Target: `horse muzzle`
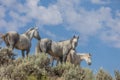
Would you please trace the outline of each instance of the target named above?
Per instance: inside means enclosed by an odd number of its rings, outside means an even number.
[[[91,65],[93,63],[89,62],[88,65]]]

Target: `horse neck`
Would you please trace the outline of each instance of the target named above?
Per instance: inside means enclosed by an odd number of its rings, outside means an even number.
[[[57,43],[70,43],[70,40],[62,40]]]
[[[28,40],[32,40],[34,32],[32,31],[33,32],[28,32],[24,34],[30,39]]]
[[[85,60],[85,54],[78,54],[79,58],[81,61]]]
[[[64,43],[64,45],[68,45],[71,46],[69,45],[73,46],[70,44],[70,40],[63,40],[65,41],[54,42],[57,44],[63,46]]]

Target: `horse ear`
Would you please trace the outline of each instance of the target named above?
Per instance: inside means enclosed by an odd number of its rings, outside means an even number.
[[[35,27],[36,30],[38,30],[38,27]]]
[[[92,56],[90,52],[89,54],[91,56]]]
[[[77,38],[79,39],[79,35]]]
[[[33,30],[35,28],[32,27],[28,29],[27,32]]]
[[[73,39],[74,38],[77,36],[73,35]]]

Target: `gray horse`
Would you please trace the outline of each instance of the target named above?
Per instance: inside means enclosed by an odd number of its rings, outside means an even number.
[[[31,41],[33,37],[39,40],[41,39],[38,31],[38,27],[34,27],[29,29],[27,29],[29,30],[24,33],[20,35],[16,32],[14,31],[15,32],[11,31],[13,32],[8,32],[2,36],[2,38],[6,44],[6,45],[12,49],[16,48],[17,49],[22,50],[22,56],[25,57],[24,52],[25,51],[26,51],[26,55],[27,57],[31,47]]]
[[[76,67],[78,65],[79,66],[81,62],[81,61],[85,60],[88,65],[91,65],[91,54],[89,53],[76,53],[76,51],[72,49],[71,49],[67,57],[67,60],[66,61],[71,63],[75,65]]]
[[[45,38],[47,39],[42,40],[41,38],[41,40],[38,44],[36,48],[36,52],[44,52],[50,54],[53,58],[57,58],[61,61],[59,62],[65,62],[68,54],[71,49],[75,49],[78,43],[79,36],[73,36],[72,39],[68,40],[61,41],[57,42],[51,41],[52,40]],[[44,44],[44,46],[40,46],[43,45]]]
[[[47,38],[43,38],[45,39],[40,39],[42,40],[38,41],[38,43],[35,49],[35,54],[43,53],[47,53],[48,51],[49,49],[50,51],[52,40],[51,40]]]

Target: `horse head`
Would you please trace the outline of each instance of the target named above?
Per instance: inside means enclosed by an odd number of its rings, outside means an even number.
[[[41,39],[40,35],[39,34],[38,27],[35,27],[34,29],[34,33],[33,37],[39,40]]]
[[[71,40],[72,48],[75,49],[78,44],[78,42],[79,36],[75,36],[75,34]]]
[[[81,58],[85,60],[89,66],[90,64],[91,66],[92,61],[91,63],[91,54],[89,53],[90,54],[86,53],[84,54],[83,54]]]
[[[32,38],[33,37],[39,40],[41,39],[41,38],[39,34],[38,27],[33,27],[29,29],[28,30],[26,33],[27,35],[31,35],[28,37]]]

